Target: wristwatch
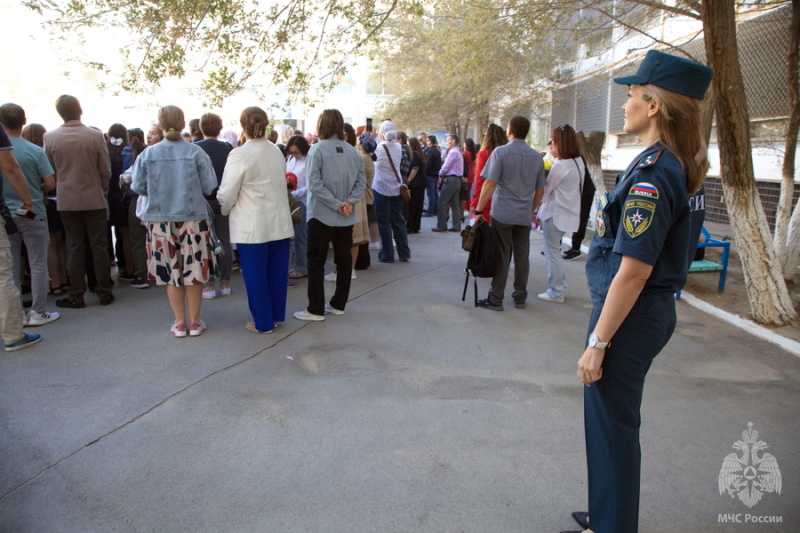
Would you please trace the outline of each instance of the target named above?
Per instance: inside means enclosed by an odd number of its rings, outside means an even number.
[[[593,347],[599,349],[607,349],[610,345],[610,341],[600,341],[598,336],[594,333],[589,335],[588,342],[588,346]]]
[[[483,211],[476,211],[478,210],[474,211],[474,214],[477,215],[482,215],[483,213]]]

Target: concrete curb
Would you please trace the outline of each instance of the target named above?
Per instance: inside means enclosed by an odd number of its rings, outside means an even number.
[[[682,290],[681,296],[681,300],[694,307],[745,331],[757,337],[777,345],[796,357],[800,357],[800,343],[793,341],[773,332],[766,328],[746,319],[720,309]]]

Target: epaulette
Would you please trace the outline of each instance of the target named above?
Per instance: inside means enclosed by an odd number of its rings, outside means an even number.
[[[654,154],[650,154],[642,158],[637,166],[637,169],[647,168],[655,165],[660,157],[664,150],[662,149]]]

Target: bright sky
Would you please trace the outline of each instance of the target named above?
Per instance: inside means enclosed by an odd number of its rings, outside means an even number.
[[[102,91],[97,88],[99,83],[115,84],[118,77],[93,71],[74,61],[70,61],[70,56],[81,53],[92,60],[113,64],[118,54],[119,43],[125,43],[124,30],[92,30],[84,47],[74,48],[65,40],[53,41],[41,25],[43,18],[22,5],[18,0],[3,0],[0,4],[0,18],[3,22],[6,50],[0,57],[0,103],[13,102],[23,106],[29,123],[40,122],[50,131],[62,123],[54,108],[55,99],[62,94],[72,94],[80,99],[84,113],[82,122],[106,131],[111,124],[118,122],[129,128],[138,127],[146,130],[156,119],[158,107],[169,104],[177,105],[183,109],[187,118],[197,117],[210,110],[222,115],[226,127],[237,128],[239,111],[250,105],[260,105],[251,90],[227,99],[222,109],[211,109],[203,105],[201,95],[192,93],[197,85],[187,78],[180,80],[166,80],[154,94],[135,94],[123,93],[116,97],[111,90]]]

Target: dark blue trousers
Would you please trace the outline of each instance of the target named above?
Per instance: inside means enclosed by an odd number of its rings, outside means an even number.
[[[272,331],[275,322],[283,322],[285,318],[287,295],[288,270],[290,250],[290,239],[286,239],[256,244],[245,244],[237,243],[241,269],[245,284],[249,307],[257,330],[261,332]]]
[[[676,320],[674,296],[668,292],[641,296],[613,338],[604,358],[602,379],[584,388],[584,414],[589,486],[589,505],[590,527],[594,533],[636,533],[638,529],[641,461],[639,430],[641,422],[640,411],[645,377],[654,358],[666,344],[675,328]],[[588,332],[593,332],[601,310],[595,307],[592,312]]]

